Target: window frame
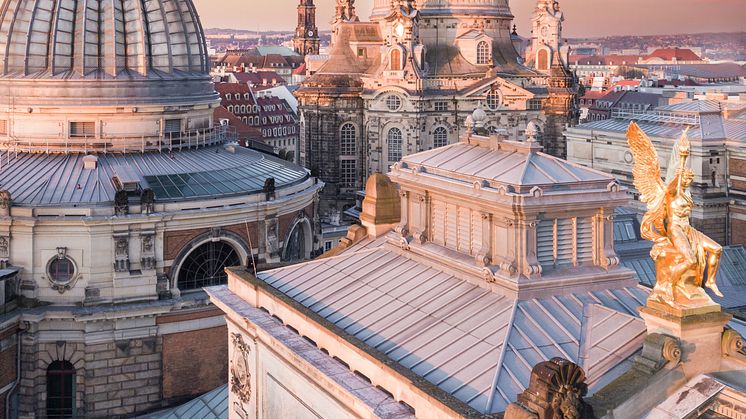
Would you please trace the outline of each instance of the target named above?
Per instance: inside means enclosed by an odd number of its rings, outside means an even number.
[[[393,163],[397,162],[401,160],[403,156],[403,146],[404,142],[403,140],[404,136],[402,130],[397,127],[391,127],[387,132],[387,158],[388,162]],[[394,157],[399,156],[395,159],[392,159],[392,155]],[[399,143],[397,148],[396,143]]]

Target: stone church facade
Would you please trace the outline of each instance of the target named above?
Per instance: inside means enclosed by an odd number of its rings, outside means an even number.
[[[296,93],[301,116],[301,162],[326,183],[321,212],[334,208],[341,210],[354,201],[354,193],[362,188],[367,177],[376,172],[384,173],[404,156],[455,142],[462,133],[465,119],[479,106],[488,114],[485,126],[491,133],[516,138],[522,138],[530,121],[539,128],[538,137],[547,152],[563,158],[566,153],[562,130],[574,121],[575,88],[561,45],[562,15],[557,2],[538,1],[533,17],[532,55],[524,60],[517,51],[518,36],[511,28],[513,18],[507,0],[426,2],[375,0],[371,21],[361,22],[350,0],[338,2],[332,29],[332,44],[326,60],[303,84]]]

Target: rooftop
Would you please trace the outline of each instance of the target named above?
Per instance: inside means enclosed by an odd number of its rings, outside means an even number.
[[[610,368],[633,354],[638,348],[644,335],[644,323],[636,315],[636,307],[644,304],[647,292],[642,288],[621,288],[536,299],[518,300],[489,290],[464,280],[444,265],[432,260],[424,261],[390,244],[343,253],[339,256],[259,273],[258,278],[343,330],[351,337],[359,339],[375,352],[419,375],[480,413],[500,412],[527,386],[532,366],[538,362],[558,356],[580,363],[592,377],[600,377]],[[581,339],[581,330],[588,330],[590,338]]]
[[[85,169],[83,164],[84,154],[72,154],[4,153],[0,170],[0,188],[10,191],[14,206],[88,206],[111,205],[116,191],[111,179],[118,167],[126,167],[138,178],[142,189],[151,188],[155,194],[156,201],[189,200],[253,193],[261,191],[266,178],[275,177],[277,189],[299,183],[310,177],[307,171],[301,167],[256,151],[237,146],[227,148],[219,145],[197,149],[168,152],[122,153],[107,153],[97,154],[97,164],[95,169]]]

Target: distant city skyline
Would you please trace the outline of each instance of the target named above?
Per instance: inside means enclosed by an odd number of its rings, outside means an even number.
[[[560,4],[567,17],[564,28],[566,37],[586,37],[624,35],[652,35],[746,31],[746,0],[561,0]],[[299,0],[273,0],[268,8],[263,0],[221,0],[218,8],[216,3],[208,0],[194,0],[204,28],[225,28],[266,31],[271,30],[293,30],[296,23],[296,7]],[[535,4],[534,0],[514,0],[510,3],[520,35],[528,36],[531,13]],[[328,29],[333,15],[335,0],[315,0],[317,8],[317,24],[321,30]],[[356,8],[361,20],[367,20],[372,9],[372,0],[356,1]]]

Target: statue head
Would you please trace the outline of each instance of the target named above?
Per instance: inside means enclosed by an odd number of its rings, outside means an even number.
[[[694,178],[694,173],[692,169],[686,168],[683,172],[681,176],[682,187],[684,188],[688,188],[692,183]]]

